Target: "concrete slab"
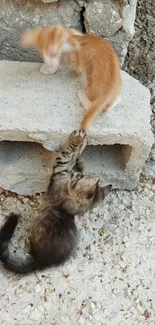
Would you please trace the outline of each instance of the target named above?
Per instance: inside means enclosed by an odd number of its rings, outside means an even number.
[[[40,64],[16,62],[0,61],[0,114],[1,118],[0,125],[0,140],[37,142],[40,143],[49,150],[55,149],[65,138],[72,130],[78,128],[84,112],[78,101],[77,92],[81,87],[80,82],[73,72],[67,70],[61,71],[52,76],[45,76],[39,73]],[[148,156],[153,141],[153,137],[150,126],[150,94],[148,89],[141,85],[138,81],[131,77],[126,73],[122,71],[124,86],[121,103],[108,113],[103,114],[94,122],[89,131],[89,145],[84,154],[86,158],[86,164],[88,172],[101,178],[103,182],[111,182],[118,188],[131,189],[135,187],[138,179],[140,170]],[[37,185],[29,194],[41,191],[41,187]],[[24,147],[18,149],[25,156]],[[1,166],[5,164],[1,157]],[[14,144],[13,142],[10,144],[13,149]],[[22,193],[22,187],[18,192]],[[38,176],[40,171],[38,166]],[[15,187],[13,191],[17,191]],[[5,188],[5,181],[3,187]]]

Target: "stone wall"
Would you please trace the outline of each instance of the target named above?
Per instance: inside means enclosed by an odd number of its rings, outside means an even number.
[[[151,96],[151,106],[152,110],[151,123],[153,133],[155,138],[155,1],[149,0],[146,1],[142,0],[138,0],[135,24],[135,35],[132,41],[129,45],[128,49],[128,53],[124,64],[123,69],[130,73],[131,75],[140,81],[145,85],[147,85],[150,90]],[[150,165],[152,170],[154,164],[155,160],[155,144],[153,145],[150,157],[152,161]]]
[[[132,39],[134,35],[134,23],[135,19],[136,9],[137,0],[111,0],[107,1],[105,0],[101,0],[95,1],[90,0],[86,1],[84,6],[85,10],[83,16],[84,14],[84,25],[86,29],[86,32],[98,34],[107,38],[111,41],[119,56],[121,64],[123,62],[126,55],[128,44]],[[78,2],[82,3],[80,0]]]
[[[141,81],[143,84],[147,85],[155,80],[155,1],[151,0],[138,0],[136,17],[135,26],[135,35],[133,41],[129,44],[128,54],[124,65],[124,69],[128,72],[134,77]]]
[[[24,51],[20,49],[19,40],[20,33],[28,27],[37,26],[44,26],[48,24],[60,24],[67,27],[73,27],[85,32],[98,34],[108,38],[116,49],[120,58],[120,62],[123,63],[126,54],[129,41],[133,38],[134,32],[134,25],[137,0],[89,0],[60,0],[56,1],[50,0],[1,0],[0,19],[0,28],[1,32],[0,37],[0,59],[4,59],[26,61],[39,61],[34,51]]]

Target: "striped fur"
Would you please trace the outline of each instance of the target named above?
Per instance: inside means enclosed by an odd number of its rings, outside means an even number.
[[[86,146],[86,135],[84,131],[77,130],[71,133],[68,140],[57,154],[53,168],[53,171],[41,211],[39,212],[37,218],[32,219],[32,224],[29,231],[30,235],[30,240],[29,255],[23,256],[17,256],[9,250],[9,243],[16,227],[18,223],[19,216],[15,214],[11,213],[0,231],[0,260],[2,261],[5,268],[16,273],[27,273],[53,266],[57,266],[65,262],[75,251],[77,240],[77,233],[74,216],[78,214],[82,214],[87,211],[93,208],[98,202],[102,200],[109,191],[111,186],[107,186],[103,188],[99,186],[98,182],[94,184],[94,181],[88,179],[82,174],[83,170],[79,157]]]

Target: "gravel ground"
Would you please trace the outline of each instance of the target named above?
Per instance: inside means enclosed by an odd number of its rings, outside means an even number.
[[[28,276],[15,276],[1,268],[0,273],[0,279],[1,283],[0,292],[1,301],[0,305],[1,311],[0,315],[1,325],[51,325],[55,324],[60,325],[86,324],[103,325],[138,325],[142,324],[153,325],[155,318],[155,220],[154,212],[155,208],[155,179],[150,178],[146,171],[142,172],[138,187],[133,191],[117,191],[110,193],[103,204],[91,213],[87,213],[84,217],[76,218],[80,236],[77,256],[62,267],[55,269],[49,269],[43,272],[38,272]],[[38,196],[30,199],[2,192],[0,196],[1,205],[0,209],[1,221],[11,211],[18,211],[23,215],[13,243],[15,249],[20,241],[20,249],[24,249],[25,238],[24,234],[30,220],[42,197]]]

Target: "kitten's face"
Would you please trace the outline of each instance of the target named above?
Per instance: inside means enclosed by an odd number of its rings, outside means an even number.
[[[21,38],[21,44],[23,47],[27,47],[31,46],[37,49],[44,62],[48,64],[51,57],[52,58],[59,57],[61,53],[62,49],[65,39],[65,29],[60,26],[54,25],[53,26],[49,26],[42,28],[38,28],[30,30],[25,31],[22,35]]]
[[[110,191],[112,186],[108,185],[104,187],[100,187],[98,183],[98,182],[93,185],[89,186],[88,184],[85,184],[85,186],[82,186],[78,184],[72,189],[68,192],[65,200],[63,204],[63,208],[69,213],[76,215],[82,214],[96,207],[102,201],[103,201],[106,196]]]

